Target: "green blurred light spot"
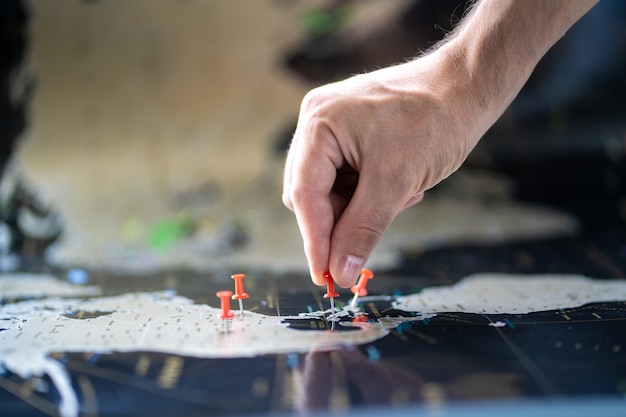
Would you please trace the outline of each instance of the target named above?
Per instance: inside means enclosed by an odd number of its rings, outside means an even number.
[[[182,215],[171,219],[164,219],[153,226],[149,232],[148,237],[148,246],[157,250],[167,250],[178,241],[190,235],[194,229],[193,224],[187,216]]]
[[[319,36],[337,32],[341,27],[345,25],[348,15],[347,7],[339,7],[330,11],[310,10],[301,17],[301,22],[303,26],[310,34]]]

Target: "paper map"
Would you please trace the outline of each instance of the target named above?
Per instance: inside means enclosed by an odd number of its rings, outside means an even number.
[[[247,311],[236,311],[235,319],[225,320],[219,318],[220,309],[194,302],[171,291],[125,294],[117,296],[82,299],[78,298],[64,299],[57,295],[64,294],[75,297],[80,292],[94,293],[94,288],[72,287],[44,276],[40,284],[55,297],[8,303],[0,306],[0,366],[24,378],[48,374],[61,396],[60,412],[63,417],[78,416],[79,403],[63,364],[49,355],[59,352],[89,352],[100,353],[146,351],[207,358],[231,358],[338,348],[343,345],[365,344],[386,336],[388,332],[403,321],[420,319],[434,313],[458,311],[474,313],[523,313],[573,307],[596,301],[626,300],[626,280],[594,280],[586,277],[561,275],[513,276],[498,274],[470,276],[453,286],[427,288],[420,293],[396,298],[394,308],[424,314],[419,317],[392,317],[361,323],[337,323],[336,331],[316,330],[303,332],[289,328],[284,320],[303,317],[269,316]],[[40,296],[44,290],[36,288],[36,276],[24,280],[34,295]],[[10,277],[3,277],[0,281],[3,298],[10,294],[8,283]],[[24,288],[13,288],[13,294],[26,295]],[[359,331],[344,331],[348,326],[356,327]],[[313,312],[309,316],[322,315],[322,312]]]

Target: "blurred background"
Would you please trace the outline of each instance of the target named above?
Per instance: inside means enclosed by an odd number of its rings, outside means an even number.
[[[143,272],[161,269],[207,270],[240,266],[278,271],[306,271],[300,236],[292,215],[280,202],[283,163],[303,95],[314,86],[412,58],[441,39],[465,13],[465,1],[327,0],[200,1],[194,0],[58,0],[54,2],[5,0],[0,5],[1,84],[0,97],[0,245],[2,270],[37,268],[43,265]],[[597,226],[623,230],[626,213],[625,185],[626,125],[624,95],[626,91],[626,5],[618,0],[604,0],[579,22],[545,57],[516,101],[488,133],[459,172],[426,195],[425,201],[399,217],[371,260],[370,267],[392,268],[410,253],[462,242],[488,243],[576,234]]]

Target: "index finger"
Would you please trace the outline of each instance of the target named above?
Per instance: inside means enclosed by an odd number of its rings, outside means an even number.
[[[307,132],[306,137],[297,131],[289,151],[284,194],[283,198],[288,200],[294,212],[303,239],[304,249],[313,282],[318,285],[326,285],[323,274],[328,268],[328,264],[330,249],[330,240],[335,222],[335,215],[331,198],[331,193],[337,174],[337,169],[343,159],[337,143],[329,129],[323,128],[313,128]]]

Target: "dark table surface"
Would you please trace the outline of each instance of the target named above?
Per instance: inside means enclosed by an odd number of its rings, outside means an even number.
[[[384,338],[362,346],[348,346],[328,352],[273,354],[241,359],[204,359],[180,356],[184,369],[170,388],[162,388],[156,378],[172,355],[143,352],[102,354],[59,353],[59,358],[69,371],[85,415],[229,415],[279,413],[297,410],[366,410],[409,405],[430,407],[479,401],[497,405],[499,400],[520,401],[527,405],[536,400],[558,400],[565,405],[600,396],[621,402],[626,396],[626,302],[593,303],[577,308],[520,315],[445,313],[429,319],[403,323]],[[626,275],[626,235],[622,227],[599,225],[575,236],[505,244],[450,247],[407,256],[402,265],[393,271],[379,272],[369,286],[370,293],[396,295],[413,293],[432,285],[450,285],[469,274],[482,271],[512,273],[575,273],[601,279],[622,278]],[[197,302],[217,306],[215,291],[230,283],[229,270],[211,275],[172,272],[132,277],[92,272],[89,283],[102,286],[105,295],[172,288]],[[293,315],[324,302],[321,290],[313,286],[306,276],[274,276],[258,271],[235,271],[249,273],[247,290],[251,295],[245,307],[269,315]],[[59,397],[53,388],[43,393],[33,389],[32,383],[7,372],[0,379],[2,415],[56,415]],[[364,308],[370,314],[398,315],[388,300],[365,303]],[[151,371],[141,377],[134,371],[139,358],[149,356]],[[486,323],[503,320],[507,326],[493,329]],[[347,302],[351,294],[343,289],[341,300]],[[293,326],[305,331],[312,326],[300,323]],[[325,326],[321,319],[316,328]]]

